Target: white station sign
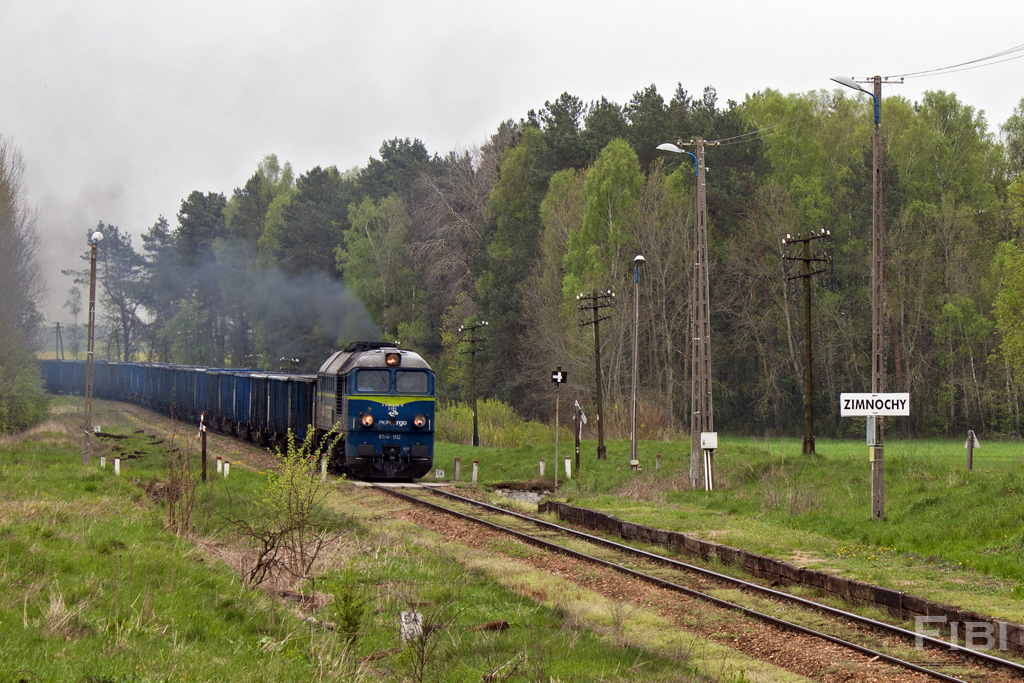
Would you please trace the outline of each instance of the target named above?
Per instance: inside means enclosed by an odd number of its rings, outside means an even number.
[[[841,393],[840,400],[841,417],[876,416],[910,416],[910,404],[909,393],[884,393],[880,394],[866,393]]]

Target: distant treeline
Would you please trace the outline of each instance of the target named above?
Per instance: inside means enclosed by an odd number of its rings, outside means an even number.
[[[603,98],[588,104],[566,93],[518,121],[506,120],[480,148],[431,154],[419,139],[389,139],[362,169],[314,168],[298,176],[271,154],[231,196],[197,190],[183,200],[174,226],[160,216],[136,249],[127,233],[101,222],[102,356],[209,365],[311,371],[340,344],[363,338],[395,339],[424,353],[439,372],[439,396],[459,400],[469,395],[469,358],[458,327],[487,320],[477,371],[478,394],[507,401],[526,415],[549,419],[555,406],[549,372],[557,366],[569,371],[570,384],[561,391],[594,411],[593,327],[580,327],[577,294],[611,290],[618,296],[601,328],[606,430],[624,433],[632,367],[633,257],[644,254],[639,287],[639,374],[642,437],[662,437],[688,428],[690,377],[688,361],[695,172],[691,156],[659,153],[657,144],[701,137],[721,144],[706,148],[715,427],[730,432],[796,434],[802,431],[803,372],[802,298],[782,237],[828,230],[832,237],[814,243],[817,254],[832,258],[813,284],[815,402],[819,435],[854,435],[864,426],[838,417],[838,393],[870,390],[870,240],[872,216],[872,104],[835,91],[785,95],[771,90],[720,106],[712,87],[696,98],[679,87],[667,103],[652,84],[622,106]],[[889,390],[911,393],[911,415],[890,427],[908,436],[984,432],[1019,435],[1024,260],[1017,242],[1024,225],[1024,100],[997,132],[990,131],[983,114],[947,92],[928,92],[920,103],[892,96],[882,104],[884,216],[888,230],[885,315]],[[81,312],[81,288],[69,296],[68,310]]]

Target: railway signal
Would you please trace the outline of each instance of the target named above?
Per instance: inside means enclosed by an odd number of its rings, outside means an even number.
[[[555,439],[555,486],[557,490],[558,469],[559,455],[558,457],[559,443],[559,391],[561,384],[566,383],[568,373],[563,371],[559,365],[556,370],[551,373],[551,379],[555,386],[556,404]]]
[[[578,401],[574,401],[574,421],[575,427],[574,431],[575,439],[575,460],[576,470],[580,471],[580,456],[581,444],[582,426],[587,423],[587,418]]]

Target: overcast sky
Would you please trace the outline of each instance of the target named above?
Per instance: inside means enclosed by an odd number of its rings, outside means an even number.
[[[467,148],[484,142],[502,120],[520,118],[566,91],[588,102],[603,95],[621,104],[651,82],[669,100],[678,82],[693,94],[713,84],[722,103],[768,88],[790,93],[833,87],[830,75],[868,76],[906,73],[958,64],[1024,43],[1024,2],[1013,0],[961,2],[719,0],[715,2],[669,1],[454,0],[363,2],[308,0],[193,1],[0,0],[0,133],[20,147],[27,166],[26,180],[42,238],[41,261],[49,283],[48,316],[62,318],[60,307],[71,284],[59,269],[79,266],[85,232],[102,220],[139,235],[163,213],[173,225],[181,200],[193,190],[229,193],[247,180],[264,154],[273,153],[301,173],[315,166],[362,167],[386,138],[421,138],[431,153]],[[994,132],[1024,96],[1024,58],[983,68],[912,80],[882,91],[918,101],[925,90],[951,90],[968,104],[984,111]]]

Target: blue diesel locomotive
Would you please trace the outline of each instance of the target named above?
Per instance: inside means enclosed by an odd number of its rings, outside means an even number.
[[[315,376],[147,363],[94,362],[93,394],[96,398],[132,402],[192,423],[203,417],[209,428],[271,448],[282,448],[290,430],[300,440],[311,437],[335,443],[328,457],[331,470],[364,479],[411,479],[424,476],[433,466],[435,374],[420,355],[385,342],[356,342],[329,357]],[[85,361],[41,360],[44,384],[50,393],[85,393]]]

